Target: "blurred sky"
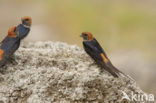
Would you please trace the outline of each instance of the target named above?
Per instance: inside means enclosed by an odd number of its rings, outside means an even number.
[[[31,31],[27,38],[23,42],[25,43],[37,41],[59,41],[66,42],[70,44],[75,44],[81,46],[82,39],[78,36],[82,33],[80,32],[88,31],[94,34],[94,35],[103,47],[106,52],[112,61],[115,65],[126,73],[133,77],[142,88],[144,90],[149,93],[156,93],[156,82],[155,78],[156,72],[155,68],[156,68],[156,31],[156,0],[0,0],[0,17],[1,15],[0,24],[0,41],[7,35],[7,31],[10,26],[19,24],[21,16],[30,16],[33,18],[33,22]]]

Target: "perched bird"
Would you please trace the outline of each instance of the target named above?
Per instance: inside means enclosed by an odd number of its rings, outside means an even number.
[[[28,34],[30,32],[30,28],[32,23],[32,18],[30,17],[25,16],[21,18],[21,22],[23,22],[17,26],[17,29],[19,37],[21,40],[25,38]]]
[[[19,48],[20,44],[20,40],[17,33],[17,29],[16,26],[12,26],[8,31],[8,34],[5,38],[1,43],[0,48],[0,67],[4,65],[7,59],[13,55],[15,51]]]
[[[121,72],[116,68],[113,66],[111,62],[108,58],[106,54],[98,42],[93,36],[91,33],[87,32],[84,32],[80,35],[83,39],[83,46],[86,52],[91,58],[95,60],[95,61],[99,66],[103,68],[115,77],[119,77],[119,73],[123,73]]]

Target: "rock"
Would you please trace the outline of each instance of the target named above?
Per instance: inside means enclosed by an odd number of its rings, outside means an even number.
[[[31,43],[25,46],[21,46],[17,52],[15,53],[14,60],[9,60],[7,64],[4,67],[0,68],[0,103],[61,103],[59,102],[66,103],[80,103],[84,102],[89,103],[115,103],[122,102],[123,92],[130,96],[132,92],[147,95],[136,85],[135,81],[129,78],[122,76],[119,78],[113,78],[110,74],[105,71],[101,71],[100,69],[88,55],[81,49],[77,46],[73,45],[72,46],[65,43],[55,42],[56,43],[50,42],[38,42],[36,43]],[[129,100],[125,98],[124,102],[129,102]]]

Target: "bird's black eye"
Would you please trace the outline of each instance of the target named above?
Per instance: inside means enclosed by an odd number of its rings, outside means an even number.
[[[29,19],[25,19],[25,21],[29,21]]]
[[[84,36],[89,36],[86,34],[84,34]]]

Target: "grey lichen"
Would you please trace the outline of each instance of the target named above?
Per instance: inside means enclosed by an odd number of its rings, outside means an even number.
[[[132,91],[135,93],[143,93],[139,87],[138,87],[134,81],[126,77],[114,78],[108,73],[100,70],[100,69],[88,55],[81,49],[77,46],[74,45],[72,46],[65,43],[55,42],[56,43],[50,42],[38,42],[36,43],[31,43],[25,46],[20,47],[18,51],[15,54],[14,59],[9,61],[4,67],[0,69],[0,103],[59,103],[67,103],[71,102],[78,103],[84,102],[93,103],[91,102],[98,103],[114,103],[121,102],[123,97],[122,90],[129,95]],[[124,100],[127,101],[129,100]]]

